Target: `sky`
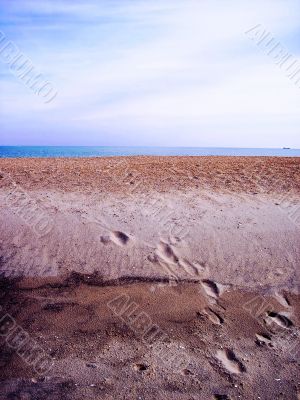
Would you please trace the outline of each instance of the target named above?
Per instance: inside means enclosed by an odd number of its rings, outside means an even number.
[[[260,24],[300,63],[300,0],[72,0],[0,0],[0,29],[5,40],[13,42],[57,92],[52,101],[46,103],[14,74],[9,63],[0,60],[0,145],[33,145],[186,146],[244,147],[286,147],[300,148],[300,90],[266,52],[244,32]]]

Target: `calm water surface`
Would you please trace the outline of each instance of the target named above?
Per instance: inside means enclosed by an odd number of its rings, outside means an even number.
[[[283,156],[285,157],[300,156],[300,149],[279,149],[257,148],[234,148],[200,147],[121,147],[99,146],[0,146],[0,158],[10,157],[73,157],[118,156],[143,155],[177,156],[175,155],[188,156],[207,156],[211,155],[216,156]]]

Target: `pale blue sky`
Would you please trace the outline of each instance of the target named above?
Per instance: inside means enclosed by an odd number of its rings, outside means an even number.
[[[264,25],[281,44],[300,60],[300,0],[179,0],[60,0],[0,0],[0,28],[8,40],[14,41],[24,54],[30,58],[35,66],[58,90],[58,95],[51,103],[45,104],[10,72],[9,66],[0,62],[0,145],[154,145],[163,146],[300,147],[300,88],[293,84],[271,59],[245,35],[245,31],[258,24]]]

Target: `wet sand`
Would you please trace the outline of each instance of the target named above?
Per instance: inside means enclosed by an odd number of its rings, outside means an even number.
[[[298,399],[300,391],[299,349],[300,187],[300,162],[298,158],[233,157],[114,157],[85,159],[0,159],[0,209],[1,305],[2,329],[0,398],[56,399]],[[40,348],[36,356],[22,350],[28,342],[23,337],[32,339]]]

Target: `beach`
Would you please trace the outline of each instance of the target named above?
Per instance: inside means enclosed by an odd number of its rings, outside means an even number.
[[[50,399],[300,399],[300,334],[299,330],[300,248],[300,159],[295,157],[197,157],[130,156],[122,157],[0,159],[0,204],[1,332],[1,382],[3,398]],[[36,355],[27,349],[26,356],[22,350],[30,338],[40,350]]]

